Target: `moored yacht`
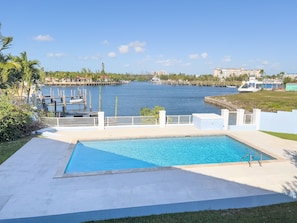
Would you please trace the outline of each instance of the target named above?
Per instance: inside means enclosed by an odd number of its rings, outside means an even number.
[[[255,92],[260,91],[263,87],[263,83],[262,81],[258,81],[255,77],[250,77],[249,81],[244,81],[240,87],[238,88],[238,92],[240,93],[244,93]]]

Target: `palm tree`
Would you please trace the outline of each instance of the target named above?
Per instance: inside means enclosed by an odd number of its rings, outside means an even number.
[[[20,56],[21,57],[14,57],[14,61],[19,63],[21,66],[22,82],[21,97],[24,88],[26,91],[27,103],[29,103],[29,99],[32,85],[33,84],[39,79],[39,71],[37,67],[35,66],[39,66],[39,61],[35,60],[28,60],[26,52],[22,52]]]
[[[11,56],[10,55],[6,56],[0,53],[0,77],[1,81],[0,88],[7,84],[9,77],[12,71],[16,70],[20,70],[21,67],[19,63],[11,60]]]
[[[259,75],[260,73],[262,77],[263,76],[265,72],[262,68],[259,73]]]
[[[2,51],[10,47],[13,37],[6,37],[1,35],[1,32],[0,34],[0,77],[1,81],[0,84],[0,88],[3,88],[7,83],[9,76],[10,72],[15,69],[19,70],[20,69],[20,65],[18,63],[11,60],[11,56],[9,54],[8,56],[3,54]],[[1,22],[0,24],[0,29],[1,27]]]
[[[7,49],[10,45],[13,39],[13,37],[6,37],[1,35],[1,32],[0,34],[0,43],[1,41],[0,50],[0,54],[1,52],[1,51]],[[1,28],[1,22],[0,24],[0,30]]]

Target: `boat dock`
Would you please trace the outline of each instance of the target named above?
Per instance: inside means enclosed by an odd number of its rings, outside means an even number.
[[[58,88],[58,94],[56,97],[51,89],[50,94],[51,95],[40,95],[38,100],[42,103],[42,107],[46,112],[50,111],[48,110],[53,111],[55,116],[64,116],[69,115],[78,116],[78,112],[72,113],[74,112],[67,113],[69,106],[74,106],[78,107],[78,110],[84,112],[79,112],[79,116],[87,115],[91,115],[92,106],[91,103],[92,103],[90,98],[89,104],[90,102],[90,112],[87,112],[87,90],[85,89],[78,89],[77,92],[75,90],[71,91],[71,92],[70,96],[66,96],[66,95],[64,90],[59,90]],[[62,110],[58,111],[60,110],[57,108],[62,108]],[[53,109],[48,109],[51,108]]]
[[[66,81],[53,81],[49,82],[46,82],[45,85],[48,86],[97,86],[114,85],[119,85],[123,84],[123,82],[113,81],[105,81],[107,82],[99,81],[101,82],[95,81],[75,81],[70,82]]]

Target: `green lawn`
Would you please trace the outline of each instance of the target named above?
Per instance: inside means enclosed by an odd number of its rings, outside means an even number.
[[[275,205],[254,208],[238,209],[223,210],[211,211],[206,211],[183,213],[169,214],[155,215],[143,217],[132,217],[119,219],[115,219],[99,221],[90,221],[93,223],[240,223],[260,223],[258,222],[265,223],[288,223],[297,222],[297,202],[293,202],[291,203],[287,203]]]
[[[271,135],[284,139],[297,141],[297,134],[293,134],[281,133],[272,132],[262,131],[264,132]]]
[[[297,92],[274,91],[263,90],[258,92],[252,93],[243,93],[230,95],[220,96],[211,96],[214,98],[224,100],[231,103],[237,107],[244,109],[252,112],[253,108],[257,108],[267,112],[286,111],[292,111],[293,109],[297,110]]]
[[[19,139],[15,141],[7,142],[0,143],[0,165],[6,160],[13,154],[30,140],[34,137],[33,136],[30,136],[26,137]]]

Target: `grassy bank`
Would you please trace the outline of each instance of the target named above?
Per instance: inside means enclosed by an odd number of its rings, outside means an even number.
[[[297,109],[297,92],[274,91],[263,90],[258,92],[252,93],[243,93],[231,95],[219,96],[212,96],[211,98],[218,99],[230,103],[236,107],[244,109],[248,111],[252,111],[254,107],[266,112],[287,111],[292,111],[293,109]]]
[[[93,221],[93,223],[215,223],[239,223],[237,222],[245,223],[256,222],[287,223],[296,222],[297,216],[297,202],[291,202],[293,203],[288,203],[255,208],[241,209],[220,210],[216,211],[205,211],[184,213],[172,214],[155,215],[143,217],[127,218],[117,219],[98,221]]]

